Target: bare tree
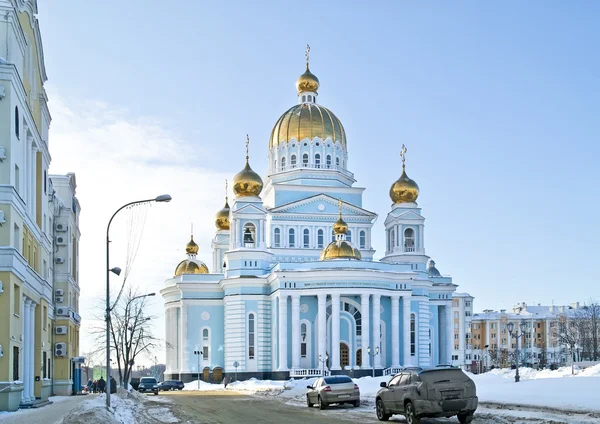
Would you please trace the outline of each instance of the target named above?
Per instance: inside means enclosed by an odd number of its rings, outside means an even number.
[[[162,345],[162,340],[153,336],[151,328],[151,320],[157,317],[148,313],[147,298],[134,289],[128,288],[113,306],[111,312],[110,328],[111,340],[111,354],[116,360],[116,365],[119,375],[119,382],[123,387],[129,381],[135,361],[141,354],[148,354]],[[97,352],[104,350],[106,327],[98,326],[91,330],[95,336]]]
[[[585,356],[592,361],[596,361],[600,359],[600,348],[599,344],[600,338],[600,304],[598,301],[591,299],[583,306],[578,314],[583,327],[582,330],[582,334],[585,335],[585,340],[582,344],[582,348]]]

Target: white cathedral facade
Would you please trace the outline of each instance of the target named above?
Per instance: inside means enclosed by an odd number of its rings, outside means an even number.
[[[161,291],[165,304],[166,330],[166,377],[191,381],[200,373],[203,380],[220,381],[223,375],[237,373],[238,378],[279,378],[346,373],[356,376],[370,374],[373,367],[379,376],[403,365],[432,366],[451,363],[453,343],[452,294],[456,288],[450,277],[442,276],[429,261],[424,244],[424,218],[416,202],[419,191],[417,184],[406,175],[403,150],[402,176],[391,186],[390,195],[393,205],[385,220],[386,252],[381,261],[374,261],[370,235],[377,215],[363,208],[361,187],[355,187],[354,175],[347,169],[348,157],[346,137],[342,124],[332,112],[318,103],[319,79],[309,71],[307,60],[306,72],[297,80],[298,102],[281,116],[273,128],[269,148],[269,174],[264,182],[250,167],[247,155],[245,168],[233,178],[234,201],[217,213],[211,270],[196,257],[198,247],[192,238],[186,249],[189,257],[180,263]]]

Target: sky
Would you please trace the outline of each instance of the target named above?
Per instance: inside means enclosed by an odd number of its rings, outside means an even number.
[[[250,134],[250,165],[266,178],[269,133],[280,115],[296,102],[295,81],[304,70],[305,46],[310,43],[310,69],[320,79],[319,102],[334,112],[346,128],[349,156],[348,169],[355,174],[356,186],[365,187],[363,207],[380,214],[372,233],[378,259],[384,254],[384,218],[390,210],[389,187],[401,174],[400,146],[407,145],[407,174],[420,185],[418,202],[426,219],[425,248],[442,274],[452,276],[459,290],[475,296],[475,310],[510,308],[517,303],[566,304],[600,297],[600,282],[592,271],[600,255],[599,202],[600,108],[599,3],[588,1],[475,2],[376,2],[309,1],[297,2],[116,1],[88,2],[67,0],[38,2],[52,120],[49,143],[53,173],[76,172],[81,209],[80,282],[84,330],[99,313],[104,294],[106,225],[112,213],[124,203],[168,193],[174,198],[169,204],[154,204],[147,210],[140,246],[127,283],[142,293],[157,292],[147,306],[156,314],[155,329],[158,336],[165,334],[160,289],[184,256],[192,222],[201,260],[212,265],[210,242],[215,232],[214,215],[224,204],[224,182],[243,168],[245,135]],[[141,213],[127,210],[119,214],[111,228],[111,266],[124,266],[131,224]],[[82,352],[91,350],[91,340],[82,338]],[[122,281],[115,277],[111,284],[115,292]]]

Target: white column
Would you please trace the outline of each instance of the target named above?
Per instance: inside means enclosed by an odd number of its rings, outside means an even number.
[[[451,303],[445,304],[446,326],[447,342],[445,354],[446,363],[450,364],[452,360],[452,356],[454,340],[454,329],[452,313],[452,308]]]
[[[36,304],[32,302],[29,310],[30,314],[29,325],[29,361],[28,365],[30,374],[29,385],[29,397],[31,401],[35,401],[34,386],[34,381],[36,368],[34,359],[35,351],[35,312]]]
[[[300,336],[300,294],[293,294],[292,297],[292,368],[296,369],[300,368],[300,342],[301,344]]]
[[[279,348],[279,364],[278,371],[288,371],[287,350],[287,303],[288,295],[280,292],[279,303]]]
[[[411,310],[410,306],[411,300],[411,294],[404,294],[403,297],[403,365],[406,366],[412,365],[411,350]]]
[[[22,346],[22,374],[21,379],[23,382],[22,400],[26,402],[30,402],[29,395],[30,374],[29,363],[29,335],[30,329],[29,325],[30,317],[29,313],[31,301],[27,298],[25,298],[22,311],[21,312],[21,317],[23,321]]]
[[[188,340],[188,306],[182,302],[181,311],[181,338],[182,342],[181,347],[181,358],[180,373],[185,373],[189,372],[189,361]]]
[[[362,369],[371,369],[370,361],[370,357],[368,353],[367,354],[367,349],[370,345],[370,321],[369,298],[370,294],[361,294],[361,325],[362,329],[361,340],[362,362]]]
[[[327,295],[324,293],[320,293],[317,295],[318,301],[318,357],[325,358],[327,353],[326,334],[326,301]],[[320,361],[318,364],[320,369],[324,368],[323,365]]]
[[[374,368],[381,368],[381,357],[382,355],[380,343],[381,339],[381,331],[380,333],[381,325],[381,311],[380,300],[381,296],[377,294],[373,294],[373,338],[372,349],[376,349],[378,345],[380,349],[380,354],[374,356]]]
[[[331,335],[332,343],[331,366],[332,370],[341,370],[340,363],[340,294],[331,294],[332,304],[332,309],[331,324],[332,328]]]
[[[391,367],[398,367],[400,363],[399,360],[400,354],[399,315],[399,295],[391,295],[391,301],[392,333],[391,337],[392,343],[392,356]]]

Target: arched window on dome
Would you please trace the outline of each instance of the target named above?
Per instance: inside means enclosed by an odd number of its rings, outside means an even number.
[[[303,156],[302,160],[303,162],[303,166],[306,167],[308,166],[309,161],[309,157],[307,153],[304,153]]]
[[[304,229],[303,232],[303,247],[305,248],[309,248],[310,246],[310,238],[309,231],[308,229]]]
[[[413,229],[411,228],[407,228],[404,232],[404,251],[407,252],[414,252],[415,250],[415,234]]]
[[[311,102],[312,102],[312,95],[308,95],[308,101]]]
[[[395,241],[395,231],[392,229],[389,234],[389,249],[390,251],[394,249],[396,244]]]
[[[324,233],[322,229],[319,229],[317,233],[317,247],[319,248],[323,248],[324,246]]]
[[[331,168],[332,162],[332,160],[331,155],[327,155],[326,158],[326,163],[327,169]]]
[[[286,163],[286,159],[287,158],[283,157],[281,159],[281,169],[284,170],[285,170]]]
[[[338,166],[339,168],[340,162],[340,158],[338,157],[336,157],[336,166]]]
[[[314,163],[316,168],[320,168],[321,166],[321,158],[320,154],[316,153],[315,156]]]
[[[302,102],[306,102],[306,97],[304,94],[302,97]]]
[[[281,231],[279,228],[275,228],[274,230],[273,245],[275,247],[281,247]]]
[[[366,235],[365,231],[360,231],[359,236],[359,246],[361,249],[365,249],[366,247]]]
[[[292,227],[292,229],[289,229],[288,236],[288,247],[295,247],[295,231]]]
[[[296,166],[296,156],[297,155],[293,154],[290,159],[290,163],[292,168],[295,168]]]

